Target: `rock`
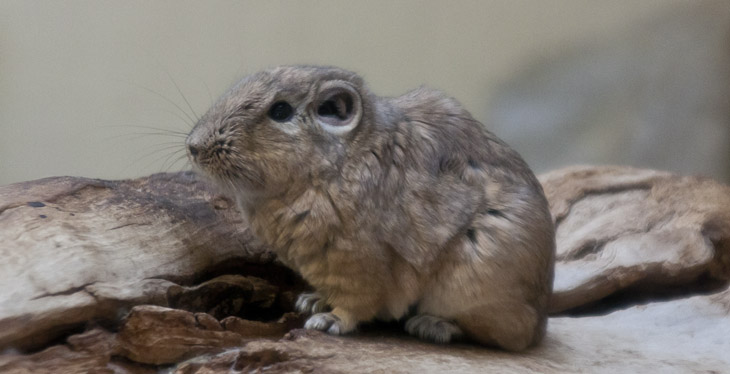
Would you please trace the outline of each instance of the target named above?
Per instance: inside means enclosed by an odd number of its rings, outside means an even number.
[[[165,306],[169,304],[167,290],[178,283],[190,284],[197,279],[241,271],[253,276],[263,276],[287,291],[303,287],[303,283],[292,272],[275,262],[275,256],[256,243],[240,216],[226,198],[191,173],[175,173],[125,181],[107,181],[68,177],[52,178],[0,187],[0,257],[4,258],[0,265],[0,348],[34,349],[93,320],[117,322],[135,305],[146,304]]]
[[[193,313],[185,311],[154,306],[138,306],[133,308],[123,322],[119,332],[112,340],[104,340],[103,343],[89,344],[90,348],[101,346],[107,349],[96,349],[96,351],[118,356],[123,356],[135,362],[157,365],[175,363],[207,353],[220,351],[225,348],[240,346],[254,338],[280,338],[292,329],[303,326],[303,317],[291,312],[274,322],[249,321],[236,317],[228,317],[219,323],[214,317],[204,313]],[[78,349],[78,344],[73,343],[81,338],[75,337],[69,342]]]
[[[116,338],[116,335],[102,328],[94,328],[83,333],[70,336],[67,340],[67,344],[71,347],[73,351],[80,352],[85,352],[109,356],[120,354],[120,346]]]
[[[563,169],[539,176],[556,222],[557,260],[551,310],[556,313],[591,304],[616,293],[630,290],[635,298],[643,292],[650,296],[673,295],[723,286],[730,278],[730,187],[705,178],[675,176],[671,174],[647,170],[608,166],[604,167],[576,167]]]
[[[222,319],[228,316],[240,316],[250,318],[257,318],[263,313],[271,313],[270,309],[275,305],[279,291],[277,287],[262,279],[254,277],[246,277],[235,275],[223,275],[193,287],[174,286],[169,288],[167,294],[170,307],[196,312],[205,312],[218,319]]]
[[[730,367],[730,357],[726,354],[730,348],[730,290],[726,288],[720,292],[709,295],[694,296],[665,302],[651,302],[634,306],[605,315],[576,318],[564,317],[550,319],[549,339],[541,348],[541,352],[561,357],[561,361],[569,367],[591,367],[590,372],[675,373],[723,373]]]
[[[401,334],[371,334],[340,337],[307,330],[294,330],[281,341],[253,341],[243,347],[193,363],[185,363],[178,366],[174,372],[179,374],[228,373],[230,369],[254,372],[282,373],[287,372],[346,373],[481,373],[489,372],[510,373],[564,373],[579,372],[602,373],[724,373],[730,365],[730,339],[730,288],[718,294],[636,306],[602,316],[574,318],[570,317],[551,318],[547,336],[543,344],[524,353],[516,354],[468,345],[436,345],[422,342]]]
[[[708,179],[622,167],[574,167],[540,175],[556,222],[558,254],[553,312],[560,313],[549,320],[547,337],[539,347],[517,354],[467,344],[435,345],[406,336],[400,324],[366,323],[358,333],[342,337],[302,330],[303,316],[290,312],[296,295],[307,285],[276,262],[271,253],[257,245],[227,199],[215,194],[205,183],[186,173],[156,175],[138,180],[113,182],[63,178],[0,187],[0,255],[7,259],[0,267],[0,344],[0,373],[155,373],[202,374],[240,372],[392,373],[571,372],[724,372],[729,365],[730,314],[730,188]]]
[[[228,317],[222,320],[221,323],[225,330],[237,333],[243,337],[282,337],[291,330],[295,328],[301,328],[304,324],[304,317],[297,313],[290,312],[285,314],[277,321],[273,323],[269,323],[247,320],[235,317]]]
[[[29,373],[38,374],[53,374],[57,373],[78,374],[90,373],[97,374],[114,374],[114,370],[107,367],[110,358],[98,354],[83,352],[74,352],[69,347],[62,345],[56,345],[45,350],[27,357],[16,355],[7,355],[0,356],[0,372],[8,374],[25,374]]]
[[[207,353],[218,353],[230,348],[244,346],[249,340],[262,338],[279,339],[291,330],[303,326],[303,317],[295,313],[288,313],[277,321],[269,323],[245,320],[237,317],[228,317],[220,322],[208,314],[191,312],[154,306],[139,306],[132,309],[122,323],[119,333],[112,333],[102,328],[95,328],[80,334],[69,336],[66,345],[57,345],[38,353],[25,355],[14,352],[6,352],[0,356],[0,373],[156,373],[149,364],[155,366],[184,362],[180,367],[188,367],[191,363],[202,362],[195,357],[205,358]],[[206,366],[214,362],[205,360]]]
[[[198,322],[199,316],[185,311],[154,306],[137,306],[129,313],[118,334],[117,338],[120,354],[135,362],[158,365],[178,362],[205,353],[243,344],[243,338],[236,333],[224,331],[218,324],[211,328],[211,319],[204,316],[204,323]]]

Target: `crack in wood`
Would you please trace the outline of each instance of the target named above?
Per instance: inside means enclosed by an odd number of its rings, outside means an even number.
[[[82,291],[86,293],[92,295],[86,290],[86,286],[87,287],[96,283],[97,282],[92,282],[80,286],[57,292],[47,293],[42,294],[31,298],[28,300],[37,300],[49,297],[66,296],[75,294]]]

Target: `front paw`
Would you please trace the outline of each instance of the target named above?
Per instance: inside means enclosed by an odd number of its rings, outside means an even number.
[[[297,311],[308,314],[315,314],[329,311],[329,307],[319,294],[315,293],[301,293],[296,302],[295,307]]]
[[[340,335],[346,333],[345,329],[342,323],[341,319],[332,313],[318,313],[310,317],[306,322],[304,326],[305,329],[311,329],[315,330],[324,331],[330,334],[335,335]]]

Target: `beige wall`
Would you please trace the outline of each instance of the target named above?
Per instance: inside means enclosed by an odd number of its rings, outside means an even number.
[[[485,120],[490,96],[497,85],[533,59],[556,53],[569,42],[602,37],[686,1],[672,0],[628,0],[594,1],[585,0],[413,1],[4,1],[0,2],[0,184],[58,175],[74,175],[103,178],[125,178],[161,171],[171,165],[167,156],[181,150],[182,138],[141,135],[148,131],[133,126],[149,126],[187,133],[191,125],[182,112],[191,113],[169,77],[173,78],[197,115],[201,115],[211,100],[241,75],[275,64],[308,63],[341,65],[364,75],[376,93],[393,96],[423,83],[444,90],[464,103],[478,119]]]

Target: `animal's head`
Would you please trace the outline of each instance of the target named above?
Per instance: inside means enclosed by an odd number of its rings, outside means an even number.
[[[335,177],[344,156],[371,111],[370,96],[360,77],[351,72],[336,68],[301,66],[285,66],[263,71],[244,78],[219,99],[200,120],[188,136],[186,142],[189,157],[197,168],[227,190],[257,195],[275,195],[294,187]]]

